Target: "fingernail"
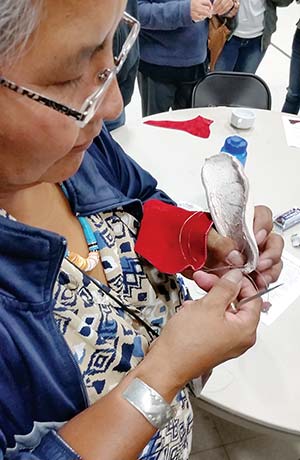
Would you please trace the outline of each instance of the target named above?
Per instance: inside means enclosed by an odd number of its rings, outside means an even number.
[[[236,250],[232,250],[227,257],[226,260],[229,264],[236,266],[242,266],[244,265],[244,261],[242,256],[240,252]]]
[[[242,280],[243,276],[242,272],[240,270],[236,269],[231,269],[233,270],[229,270],[224,276],[224,278],[234,283],[238,283]]]
[[[259,271],[263,271],[268,269],[272,267],[273,263],[272,259],[264,259],[258,262],[257,268]]]
[[[255,235],[255,238],[257,242],[258,245],[262,243],[264,241],[267,236],[267,231],[264,229],[259,230]]]
[[[263,302],[263,303],[261,311],[265,313],[269,313],[268,312],[270,309],[272,305],[269,301],[267,301]]]

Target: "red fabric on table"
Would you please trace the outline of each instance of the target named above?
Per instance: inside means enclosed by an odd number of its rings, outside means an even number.
[[[166,273],[173,274],[181,272],[187,268],[194,270],[200,269],[204,265],[207,255],[207,235],[212,225],[212,221],[206,213],[202,212],[189,211],[157,200],[149,200],[144,204],[142,221],[135,247],[136,252],[142,256],[160,271]]]
[[[187,132],[195,136],[203,138],[208,138],[210,134],[210,126],[214,121],[200,116],[196,116],[198,117],[192,119],[183,121],[153,120],[148,120],[143,123],[153,126],[161,127],[180,130]]]

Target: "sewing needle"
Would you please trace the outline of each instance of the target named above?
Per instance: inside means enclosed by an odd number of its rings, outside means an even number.
[[[265,294],[270,292],[278,288],[279,287],[283,286],[283,283],[267,288],[264,289],[259,291],[255,294],[246,298],[243,299],[236,304],[235,305],[235,309],[237,309],[241,306],[248,302],[253,300],[264,295]]]

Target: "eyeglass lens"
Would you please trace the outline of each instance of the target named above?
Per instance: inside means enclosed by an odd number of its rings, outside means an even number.
[[[115,60],[115,65],[113,69],[106,69],[106,74],[104,82],[101,85],[84,103],[80,111],[83,113],[87,113],[83,123],[78,122],[80,125],[84,125],[88,123],[95,114],[97,110],[102,102],[104,97],[105,96],[110,85],[114,78],[120,71],[123,65],[127,58],[129,53],[137,38],[140,29],[139,23],[132,18],[128,15],[124,15],[122,22],[125,22],[130,27],[129,33],[122,47],[121,51],[119,55]]]

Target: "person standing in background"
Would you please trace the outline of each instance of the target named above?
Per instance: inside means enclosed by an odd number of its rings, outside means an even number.
[[[292,53],[290,67],[289,80],[289,84],[287,93],[284,105],[283,104],[282,112],[285,112],[294,114],[298,114],[300,107],[300,18],[296,26],[296,30],[294,34],[293,42],[292,47]]]
[[[207,52],[208,26],[207,18],[215,14],[223,15],[230,12],[234,8],[235,0],[215,0],[214,4],[209,0],[179,0],[175,1],[165,0],[152,1],[148,0],[139,0],[138,5],[138,13],[141,24],[140,41],[140,61],[138,77],[139,88],[142,100],[142,112],[143,116],[174,109],[182,109],[190,106],[190,91],[185,92],[183,83],[197,81],[205,76],[207,68],[206,64]]]
[[[287,6],[294,0],[242,0],[237,16],[237,25],[225,45],[216,63],[215,68],[216,71],[231,71],[255,73],[270,43],[272,34],[275,32],[277,20],[276,8]]]
[[[124,107],[120,115],[114,120],[106,120],[105,123],[108,130],[111,131],[124,125],[126,120],[125,108],[130,102],[134,91],[134,87],[139,65],[139,43],[138,39],[133,46],[120,72],[117,76],[118,83],[121,93]],[[115,34],[113,44],[113,50],[114,56],[118,56],[127,37],[130,29],[128,25],[123,22],[121,22],[118,27]],[[126,12],[137,19],[138,15],[138,11],[137,0],[127,0]]]

